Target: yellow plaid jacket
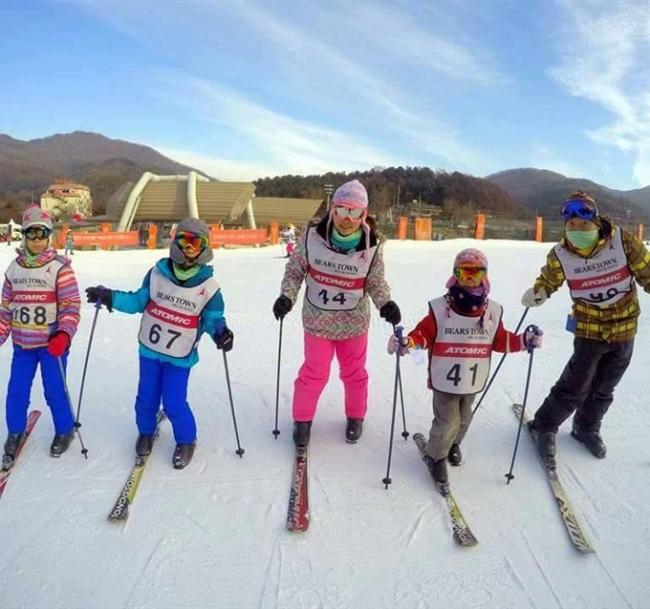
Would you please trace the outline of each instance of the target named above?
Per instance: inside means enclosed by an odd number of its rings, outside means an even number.
[[[576,319],[575,337],[607,342],[625,342],[633,339],[637,331],[637,326],[640,310],[636,287],[633,283],[633,289],[617,302],[607,307],[592,306],[583,301],[574,299],[572,311]],[[650,254],[642,242],[630,233],[622,230],[623,245],[627,258],[628,266],[636,281],[650,294]],[[549,296],[560,288],[566,279],[555,250],[553,249],[548,253],[546,265],[542,268],[534,286],[536,292],[542,288]],[[612,232],[608,230],[606,237],[601,238],[591,257],[606,246]],[[570,251],[575,251],[564,239],[563,244]]]

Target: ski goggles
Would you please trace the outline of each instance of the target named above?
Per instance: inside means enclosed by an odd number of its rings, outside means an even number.
[[[29,240],[40,239],[47,239],[52,234],[52,230],[46,227],[30,227],[22,231],[25,238]]]
[[[365,209],[361,208],[354,208],[342,206],[333,207],[333,214],[340,218],[349,218],[357,220],[363,216]]]
[[[207,247],[209,241],[207,236],[202,235],[198,235],[194,233],[183,231],[176,233],[175,241],[181,249],[187,248],[199,251]]]
[[[485,267],[471,266],[462,266],[454,269],[454,273],[457,278],[463,280],[471,279],[480,280],[484,279],[487,273],[487,269]]]
[[[560,211],[562,217],[566,222],[572,218],[578,218],[584,220],[589,220],[591,221],[595,219],[597,215],[597,211],[595,207],[588,202],[582,199],[570,199],[563,204]]]

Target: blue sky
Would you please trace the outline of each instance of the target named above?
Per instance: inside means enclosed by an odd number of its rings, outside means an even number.
[[[23,140],[82,129],[152,146],[175,159],[196,166],[221,179],[246,179],[286,173],[302,174],[397,165],[423,166],[467,172],[479,176],[514,167],[540,167],[624,189],[650,185],[650,0],[639,2],[308,2],[0,2],[0,67],[0,131]]]

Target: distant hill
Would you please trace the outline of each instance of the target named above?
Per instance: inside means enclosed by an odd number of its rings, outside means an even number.
[[[414,201],[427,205],[446,207],[448,211],[461,210],[469,214],[478,209],[502,212],[517,212],[517,206],[512,197],[499,186],[487,180],[456,172],[450,173],[425,167],[391,167],[346,173],[342,172],[307,176],[287,175],[260,179],[255,181],[257,196],[268,196],[318,198],[323,197],[323,188],[326,183],[336,188],[348,180],[359,179],[367,188],[372,212],[376,213],[392,207],[400,208]]]
[[[187,173],[192,168],[173,161],[147,146],[109,138],[95,133],[77,131],[67,134],[58,134],[50,137],[24,141],[0,133],[0,220],[7,220],[11,215],[16,219],[24,205],[33,198],[37,202],[45,189],[58,177],[66,177],[90,186],[95,213],[102,213],[111,194],[124,182],[136,179],[145,171],[164,174]]]
[[[552,216],[557,214],[561,202],[574,190],[586,190],[596,199],[600,211],[608,214],[615,218],[625,218],[629,209],[632,219],[650,220],[650,187],[628,191],[622,191],[611,189],[587,179],[579,178],[570,178],[558,173],[546,170],[531,168],[522,168],[503,171],[490,175],[486,179],[501,187],[512,196],[516,203],[531,210],[536,210],[542,215]]]

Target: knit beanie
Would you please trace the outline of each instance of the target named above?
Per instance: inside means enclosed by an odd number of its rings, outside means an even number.
[[[201,251],[199,255],[194,261],[197,264],[206,264],[213,259],[213,251],[209,244],[209,227],[205,222],[197,218],[187,218],[178,223],[176,230],[176,234],[183,232],[192,233],[199,236],[204,237],[208,240],[208,245]],[[185,255],[174,238],[170,245],[170,256],[172,260],[178,264],[182,264],[187,262]]]
[[[41,226],[51,230],[53,229],[53,224],[51,216],[47,210],[42,209],[37,205],[31,205],[25,209],[22,216],[22,227],[23,231],[32,226]]]
[[[467,248],[458,253],[455,258],[453,268],[454,271],[463,265],[480,267],[488,269],[488,263],[486,255],[476,248]],[[458,283],[455,273],[453,271],[445,286],[450,288]],[[486,274],[481,283],[485,290],[486,295],[489,294],[491,287],[486,273]]]

